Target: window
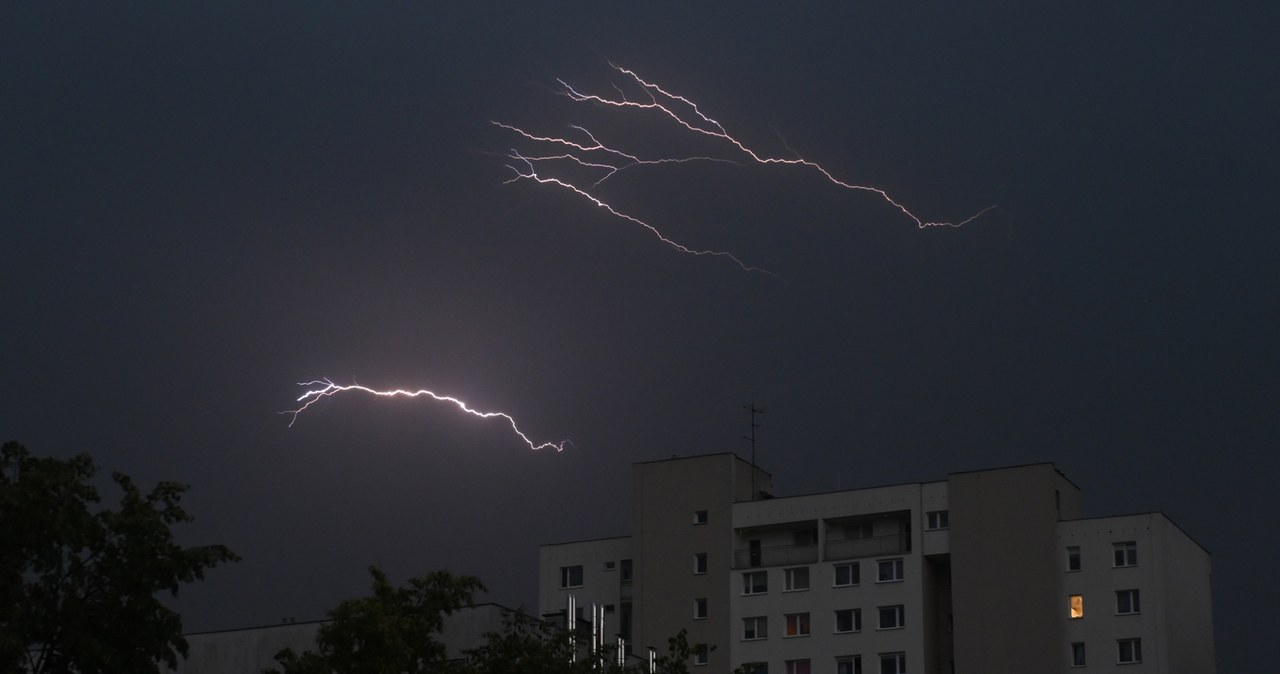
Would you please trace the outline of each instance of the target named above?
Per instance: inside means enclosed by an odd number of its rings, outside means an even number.
[[[743,574],[743,595],[762,594],[767,592],[767,571],[759,571],[757,572],[748,572]]]
[[[886,653],[880,654],[880,674],[905,674],[906,670],[906,656],[902,651],[897,653]]]
[[[1069,619],[1079,619],[1084,617],[1083,600],[1083,595],[1069,595]]]
[[[742,666],[743,670],[749,674],[768,674],[768,662],[753,662],[751,663],[744,663]]]
[[[616,567],[616,562],[612,561],[605,561],[603,569],[607,572],[614,571]]]
[[[1139,591],[1135,589],[1116,591],[1117,605],[1116,614],[1136,614],[1140,612]]]
[[[862,674],[861,660],[860,656],[855,655],[853,656],[841,656],[836,658],[836,674]]]
[[[580,564],[574,566],[560,567],[560,588],[572,588],[581,587],[583,583],[583,568]]]
[[[810,660],[806,659],[800,660],[789,660],[785,661],[785,670],[786,674],[811,674],[810,664]]]
[[[1079,571],[1081,567],[1080,549],[1079,546],[1069,546],[1067,549],[1067,571]]]
[[[839,564],[834,567],[834,586],[845,586],[858,585],[860,582],[860,568],[857,562],[851,563]]]
[[[809,567],[798,567],[784,570],[784,591],[794,591],[807,590],[810,588]]]
[[[1132,541],[1113,543],[1114,553],[1114,567],[1129,567],[1137,565],[1137,555],[1136,542]]]
[[[939,511],[933,511],[926,513],[927,521],[927,529],[932,530],[945,529],[949,528],[949,510],[941,510]]]
[[[693,524],[698,525],[708,524],[708,511],[704,510],[699,510],[693,512]]]
[[[630,584],[633,579],[633,564],[631,559],[625,559],[620,561],[620,577],[619,579],[621,584]]]
[[[709,647],[705,644],[699,644],[694,647],[694,660],[693,664],[696,666],[704,666],[708,664],[709,660]]]
[[[785,614],[786,628],[785,637],[809,636],[810,632],[810,626],[809,613],[805,613]]]
[[[1121,639],[1117,641],[1118,647],[1118,663],[1124,664],[1137,663],[1142,662],[1141,639],[1135,638],[1130,639]]]
[[[1072,667],[1082,667],[1086,666],[1086,655],[1085,644],[1082,642],[1074,642],[1071,644],[1072,660]]]
[[[856,632],[861,631],[862,627],[861,622],[861,613],[860,609],[841,609],[835,611],[835,632],[839,633]]]
[[[878,560],[878,578],[877,582],[893,582],[902,581],[904,577],[903,566],[903,560],[899,557],[898,559]]]
[[[879,617],[879,629],[895,629],[905,627],[904,612],[904,605],[878,607]]]
[[[707,574],[707,553],[696,553],[694,556],[694,574]]]
[[[707,619],[707,598],[696,598],[694,601],[694,612],[693,619]]]
[[[767,626],[767,618],[763,616],[757,617],[749,617],[743,619],[743,640],[755,640],[766,639],[768,635]]]

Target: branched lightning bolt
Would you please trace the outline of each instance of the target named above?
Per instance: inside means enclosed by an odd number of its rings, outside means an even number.
[[[443,395],[424,389],[413,391],[400,389],[388,390],[377,390],[359,385],[339,385],[327,379],[299,383],[299,386],[311,387],[296,400],[303,403],[298,409],[279,412],[291,416],[289,427],[292,427],[298,416],[319,400],[344,392],[355,391],[383,397],[428,397],[436,401],[450,403],[468,414],[485,419],[498,418],[504,419],[531,450],[553,448],[558,452],[563,451],[566,446],[573,445],[568,439],[557,442],[535,443],[518,427],[513,417],[503,412],[484,412],[473,409],[460,399],[450,396]]]
[[[510,164],[506,165],[517,175],[505,182],[509,183],[519,180],[531,180],[541,184],[549,184],[559,186],[581,196],[617,217],[637,224],[648,230],[664,243],[680,252],[697,256],[721,256],[731,260],[744,270],[774,275],[766,269],[747,265],[733,254],[723,251],[693,249],[668,238],[657,228],[638,218],[622,212],[584,190],[564,180],[539,176],[534,167],[534,163],[537,159],[520,155],[517,151],[513,150],[509,158],[522,162],[526,167],[525,171]]]
[[[635,217],[620,212],[589,192],[622,171],[635,166],[693,162],[802,166],[817,172],[827,181],[843,189],[873,193],[905,215],[919,228],[964,226],[997,207],[989,206],[962,220],[954,222],[928,221],[918,216],[881,188],[847,182],[837,177],[822,165],[793,152],[793,158],[769,156],[759,153],[728,132],[720,122],[703,112],[696,102],[644,79],[632,70],[610,63],[611,67],[632,80],[644,92],[646,100],[629,99],[620,87],[611,83],[617,97],[582,92],[563,80],[557,79],[558,93],[574,101],[609,107],[653,111],[668,118],[689,132],[726,142],[746,158],[738,161],[712,156],[694,156],[642,158],[637,154],[603,143],[581,125],[570,125],[571,129],[585,137],[585,142],[562,136],[538,135],[512,125],[496,121],[491,123],[533,142],[558,146],[565,150],[557,154],[536,155],[513,150],[509,158],[527,167],[523,169],[508,165],[517,175],[510,182],[522,179],[559,186],[574,192],[617,216],[645,227],[670,246],[686,254],[726,256],[748,271],[765,271],[747,265],[731,254],[719,251],[694,251],[669,239],[653,226]],[[566,179],[540,176],[535,165],[566,161],[602,175],[585,189]]]

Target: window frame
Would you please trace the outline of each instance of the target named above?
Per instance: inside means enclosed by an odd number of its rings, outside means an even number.
[[[743,628],[741,641],[755,641],[766,640],[768,637],[768,625],[767,616],[752,616],[742,618]],[[747,636],[748,632],[747,626],[749,620],[754,629],[752,631],[755,636]]]
[[[842,656],[836,656],[836,674],[862,674],[861,659],[861,655],[846,655]],[[847,672],[841,672],[841,666],[845,664],[849,665]]]
[[[937,531],[949,529],[949,509],[944,509],[926,512],[926,531]]]
[[[1082,668],[1087,666],[1087,652],[1085,642],[1073,642],[1070,644],[1071,650],[1071,663],[1070,667],[1077,668]]]
[[[706,620],[708,617],[708,599],[705,597],[699,597],[694,599],[694,603],[693,620]]]
[[[743,572],[743,579],[742,596],[750,596],[763,595],[768,593],[768,572],[764,570],[759,571],[753,571]],[[758,586],[749,582],[749,579],[757,577],[763,579],[763,582]],[[754,591],[748,591],[749,588]],[[756,590],[757,586],[760,589]]]
[[[877,622],[877,631],[905,629],[905,605],[899,604],[893,605],[877,606],[878,617]],[[885,624],[886,610],[893,618],[894,624],[888,625]]]
[[[877,560],[877,583],[888,583],[903,582],[905,579],[905,567],[903,557],[897,557]],[[887,563],[892,572],[887,579],[883,571]]]
[[[799,612],[795,613],[784,614],[784,633],[783,638],[799,638],[811,636],[811,621],[809,612]],[[795,633],[792,633],[794,627]]]
[[[1085,613],[1083,602],[1083,594],[1072,594],[1068,596],[1068,608],[1069,606],[1068,617],[1069,620],[1075,620],[1084,619]]]
[[[1116,593],[1116,615],[1135,615],[1141,613],[1140,603],[1140,594],[1138,589],[1117,590]],[[1124,610],[1124,600],[1127,599],[1128,605],[1128,610]]]
[[[806,566],[800,567],[792,567],[783,569],[784,579],[783,592],[798,592],[811,590],[811,578],[810,567]],[[796,586],[795,581],[799,575],[803,575],[804,587]],[[797,572],[803,572],[802,574]]]
[[[1143,662],[1142,655],[1142,651],[1141,638],[1126,638],[1122,639],[1117,639],[1117,664],[1139,664]],[[1126,645],[1129,649],[1129,659],[1125,659],[1125,655]]]
[[[840,634],[858,633],[862,631],[861,608],[847,608],[845,609],[835,609],[833,613],[833,633]],[[844,630],[840,629],[841,613],[849,613],[848,617],[850,629]]]
[[[858,561],[842,563],[833,565],[833,583],[832,587],[852,587],[860,585],[860,565]],[[843,583],[839,583],[839,575],[842,568],[849,569],[849,575],[851,582]]]
[[[1082,570],[1081,550],[1080,546],[1066,546],[1067,558],[1067,572],[1078,572]]]
[[[879,654],[881,674],[906,674],[906,653],[901,651],[899,652],[881,653]],[[893,670],[886,670],[886,663],[892,663]]]
[[[705,666],[709,665],[709,656],[710,648],[705,644],[698,644],[693,647],[693,666]]]
[[[709,515],[707,510],[695,510],[693,513],[693,525],[707,525],[709,522]]]
[[[583,587],[584,579],[584,572],[583,565],[577,565],[560,566],[560,589],[573,589]],[[573,570],[576,569],[577,577],[577,583],[573,584]]]
[[[704,575],[708,573],[709,562],[708,561],[708,554],[705,552],[700,552],[698,553],[694,553],[694,575]]]
[[[1137,542],[1132,540],[1130,541],[1121,541],[1113,543],[1113,568],[1129,568],[1138,566],[1137,549]]]
[[[785,674],[812,674],[812,666],[810,658],[799,658],[801,659],[787,660],[784,661],[784,670]],[[803,669],[800,668],[803,664]]]

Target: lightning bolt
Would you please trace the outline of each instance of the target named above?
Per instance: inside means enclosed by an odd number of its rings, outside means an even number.
[[[499,418],[507,422],[513,431],[532,451],[553,448],[559,453],[573,443],[569,440],[536,443],[527,436],[517,425],[513,417],[503,412],[485,412],[474,409],[458,398],[440,394],[424,389],[413,391],[401,389],[385,390],[378,390],[359,385],[339,385],[327,379],[299,383],[298,386],[311,387],[296,400],[303,403],[298,409],[279,412],[291,416],[289,427],[293,426],[299,415],[320,400],[341,393],[354,391],[382,397],[406,397],[410,398],[425,397],[441,402],[450,403],[467,414],[485,419]]]
[[[668,238],[654,226],[636,217],[620,212],[589,191],[625,170],[636,166],[696,162],[797,166],[813,170],[828,182],[843,189],[872,193],[902,213],[920,229],[936,227],[961,227],[998,208],[993,204],[959,221],[928,221],[917,215],[882,188],[843,181],[822,165],[797,154],[793,157],[768,156],[752,148],[733,135],[718,121],[703,111],[697,103],[643,78],[633,70],[609,63],[611,68],[628,78],[644,92],[646,100],[632,100],[615,84],[611,85],[617,95],[613,96],[583,92],[561,79],[557,79],[558,88],[553,90],[575,102],[588,103],[606,107],[654,112],[667,118],[688,132],[726,143],[742,158],[737,160],[713,156],[686,156],[645,158],[616,146],[603,143],[591,131],[580,125],[569,126],[586,140],[577,140],[564,136],[538,135],[513,125],[491,120],[492,124],[537,144],[559,146],[560,152],[551,154],[522,153],[513,149],[508,158],[524,167],[508,166],[516,175],[508,183],[524,179],[568,189],[618,217],[643,226],[665,243],[684,254],[725,256],[745,270],[769,273],[765,270],[747,265],[731,254],[723,251],[693,250]],[[585,188],[564,178],[543,176],[535,169],[539,164],[571,163],[589,171],[597,171],[601,176]]]

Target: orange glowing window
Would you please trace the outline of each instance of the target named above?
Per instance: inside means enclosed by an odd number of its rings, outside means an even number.
[[[1083,618],[1084,614],[1083,603],[1083,595],[1070,595],[1069,600],[1069,619],[1076,619]]]

